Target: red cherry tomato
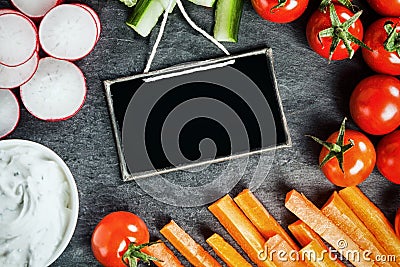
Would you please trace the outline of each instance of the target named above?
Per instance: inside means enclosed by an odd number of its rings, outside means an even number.
[[[127,250],[130,243],[142,244],[149,242],[149,234],[147,226],[142,219],[133,213],[122,211],[118,211],[109,214],[102,219],[96,227],[92,235],[91,244],[93,253],[97,260],[105,267],[126,267],[122,260],[124,254]]]
[[[310,46],[314,51],[320,55],[325,58],[329,58],[330,54],[330,49],[332,42],[332,37],[322,37],[319,40],[319,32],[326,29],[332,27],[329,9],[324,13],[317,10],[312,15],[309,19],[307,25],[306,30],[306,34],[308,42]],[[349,54],[342,40],[341,39],[333,54],[331,60],[341,60],[349,57]],[[348,32],[358,39],[362,41],[363,35],[363,27],[360,19],[357,19],[355,23],[352,24],[348,30]],[[350,18],[354,15],[350,10],[343,6],[334,4],[335,9],[339,19],[342,23]],[[360,47],[352,42],[350,45],[353,50],[355,51]]]
[[[365,44],[369,46],[373,50],[362,49],[363,57],[365,61],[373,71],[380,73],[392,75],[400,75],[400,59],[399,55],[395,52],[390,52],[385,49],[384,44],[389,35],[385,32],[384,26],[387,21],[391,21],[395,26],[397,23],[397,31],[400,31],[400,18],[381,18],[370,25],[366,31],[364,36],[364,40]]]
[[[377,135],[381,135],[389,133],[393,131],[400,126],[400,81],[394,77],[386,75],[374,75],[363,80],[357,85],[350,98],[350,111],[354,120],[362,130],[370,134]]]
[[[397,211],[395,219],[395,231],[398,237],[400,238],[400,207]]]
[[[400,1],[398,0],[367,0],[367,1],[372,8],[378,13],[383,16],[388,16],[393,17],[400,16]]]
[[[379,143],[377,147],[377,167],[381,174],[389,180],[396,184],[400,184],[400,129],[390,134],[383,137]]]
[[[343,166],[343,171],[341,170],[337,159],[333,158],[324,164],[321,168],[325,176],[334,184],[341,187],[354,186],[359,184],[365,180],[371,173],[375,165],[376,159],[376,155],[374,147],[370,140],[363,134],[354,130],[346,130],[344,136],[344,145],[349,144],[349,139],[354,140],[354,146],[344,153]],[[323,147],[320,154],[319,160],[320,164],[329,152],[327,148]],[[334,132],[327,140],[326,142],[335,143],[340,132]]]
[[[280,23],[286,23],[294,21],[302,15],[306,9],[308,4],[309,0],[286,0],[283,6],[277,7],[279,4],[278,0],[252,0],[252,5],[255,10],[260,16],[266,20],[273,22]]]

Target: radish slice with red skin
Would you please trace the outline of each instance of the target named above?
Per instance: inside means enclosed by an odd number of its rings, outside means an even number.
[[[31,24],[35,29],[37,33],[37,29],[35,24],[29,17],[22,13],[18,11],[11,9],[0,9],[0,15],[5,14],[18,14],[24,17],[31,22]],[[39,48],[39,41],[37,41],[37,45]]]
[[[22,13],[12,9],[0,9],[0,15],[3,14],[11,13],[16,14],[22,14]]]
[[[43,17],[48,11],[54,7],[59,4],[60,1],[56,0],[11,0],[11,3],[20,11],[29,17],[30,17],[34,19],[39,19]]]
[[[39,58],[38,51],[28,61],[21,65],[15,67],[11,67],[0,65],[0,88],[9,89],[15,88],[20,86],[28,81],[34,74],[38,66]]]
[[[50,57],[40,59],[38,68],[33,77],[26,83],[20,87],[21,100],[26,108],[31,114],[39,119],[49,121],[56,121],[65,120],[75,115],[83,105],[86,97],[86,84],[84,76],[81,70],[73,63],[65,60],[61,60]]]
[[[96,43],[99,40],[101,32],[101,27],[102,29],[101,22],[99,16],[96,12],[95,10],[90,7],[84,4],[78,3],[73,3],[76,5],[86,9],[89,13],[90,12],[94,19],[96,23],[97,30],[97,34]]]
[[[4,137],[11,133],[16,127],[18,123],[20,116],[20,109],[18,101],[15,95],[9,90],[4,89],[0,89],[0,138]]]
[[[80,59],[89,54],[93,49],[96,43],[97,35],[97,28],[95,20],[89,11],[79,6],[72,4],[62,4],[49,11],[43,18],[39,28],[39,38],[42,49],[49,55],[53,57],[72,61]]]
[[[26,16],[17,12],[11,12],[9,13],[4,13],[0,14],[0,64],[12,67],[21,65],[30,59],[36,51],[38,42],[38,36],[35,24]]]

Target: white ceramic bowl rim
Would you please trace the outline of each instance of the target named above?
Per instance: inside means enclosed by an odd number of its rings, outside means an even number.
[[[20,139],[8,139],[6,140],[0,140],[0,149],[5,149],[18,146],[26,146],[40,151],[46,154],[48,158],[53,160],[60,166],[64,173],[69,185],[70,191],[70,200],[69,204],[72,211],[71,217],[67,227],[64,235],[60,243],[52,256],[48,261],[47,266],[51,265],[63,252],[69,243],[72,237],[76,227],[78,217],[79,207],[79,199],[77,187],[75,181],[71,172],[65,162],[53,151],[49,148],[41,144],[32,141]]]

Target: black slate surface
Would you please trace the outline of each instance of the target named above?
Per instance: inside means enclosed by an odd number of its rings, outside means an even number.
[[[92,231],[101,218],[112,211],[123,210],[134,212],[143,218],[148,225],[153,239],[161,237],[158,230],[172,218],[196,240],[210,250],[204,240],[214,232],[222,234],[228,241],[233,242],[205,206],[193,208],[178,208],[156,201],[133,182],[123,183],[120,177],[118,161],[103,89],[102,80],[135,74],[142,71],[159,27],[147,38],[140,37],[124,24],[130,10],[116,0],[87,0],[82,2],[91,6],[99,13],[103,26],[100,41],[93,52],[85,58],[76,62],[86,75],[88,90],[87,100],[81,111],[74,117],[66,121],[50,123],[37,120],[22,108],[21,119],[17,128],[8,138],[23,138],[41,143],[52,149],[63,158],[75,176],[80,198],[79,218],[75,233],[67,249],[52,266],[99,266],[90,250],[90,239]],[[295,22],[283,26],[262,20],[252,9],[250,2],[245,2],[238,43],[225,45],[232,53],[270,46],[274,53],[276,75],[294,147],[278,151],[273,155],[264,156],[265,161],[258,173],[254,173],[255,168],[264,157],[253,156],[246,167],[238,159],[232,167],[224,163],[212,165],[195,177],[189,172],[177,172],[166,177],[173,181],[195,185],[202,182],[201,178],[218,177],[221,173],[234,176],[243,171],[243,178],[231,193],[235,194],[248,185],[249,177],[257,176],[265,179],[255,193],[277,219],[285,226],[295,220],[294,216],[284,208],[285,193],[294,188],[306,194],[311,200],[321,206],[335,187],[326,180],[317,165],[320,147],[304,136],[310,134],[324,138],[337,129],[344,116],[350,117],[348,102],[352,90],[359,80],[373,73],[364,64],[359,51],[353,60],[329,63],[309,49],[305,36],[305,26],[307,19],[316,6],[316,1],[312,1],[305,14]],[[220,51],[190,27],[176,9],[170,16],[165,33],[152,68],[157,69],[179,63],[223,55]],[[372,175],[359,186],[382,210],[390,220],[394,221],[395,211],[400,205],[400,187],[385,180],[375,169]],[[213,25],[213,11],[184,1],[184,5],[192,19],[211,34]],[[362,17],[367,26],[376,16],[363,2],[359,5],[366,10]],[[0,8],[10,7],[8,0],[0,0]],[[356,125],[350,120],[347,127],[357,129]],[[179,256],[186,267],[189,263]],[[379,138],[371,138],[375,143]]]

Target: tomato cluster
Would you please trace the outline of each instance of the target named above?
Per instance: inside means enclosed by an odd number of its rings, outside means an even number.
[[[313,13],[308,20],[306,30],[307,41],[312,49],[318,54],[330,60],[341,60],[352,57],[361,46],[363,59],[370,68],[378,74],[368,77],[360,82],[353,91],[350,102],[350,109],[351,115],[356,124],[366,133],[372,135],[389,135],[382,138],[381,142],[375,147],[363,133],[349,130],[345,133],[340,131],[334,133],[325,141],[314,138],[318,142],[324,146],[320,155],[320,163],[322,171],[331,182],[339,186],[349,186],[359,184],[369,176],[375,165],[385,178],[400,185],[400,168],[396,167],[400,159],[400,131],[394,131],[400,127],[400,81],[395,76],[400,74],[400,0],[367,0],[371,8],[384,17],[377,20],[370,25],[365,32],[360,17],[362,13],[350,0],[321,0],[320,8]],[[309,1],[305,0],[252,0],[252,4],[256,12],[263,18],[272,22],[287,23],[299,18],[306,9]],[[344,122],[342,126],[344,132]]]
[[[395,77],[381,74],[377,74],[366,78],[359,83],[353,91],[350,101],[350,111],[354,120],[363,131],[373,135],[385,135],[380,141],[376,147],[376,153],[373,145],[365,135],[360,132],[352,130],[344,131],[344,122],[340,131],[336,132],[329,137],[327,141],[322,141],[314,137],[315,140],[324,146],[320,155],[320,162],[321,168],[326,177],[334,184],[342,187],[356,185],[365,180],[373,170],[376,160],[376,166],[383,176],[393,183],[400,184],[400,168],[398,167],[400,160],[400,130],[396,130],[400,127],[400,81]]]
[[[368,0],[369,5],[379,14],[385,17],[371,24],[364,34],[363,24],[359,18],[363,11],[354,12],[358,9],[352,4],[351,0],[321,0],[320,9],[315,11],[308,20],[306,31],[307,40],[311,48],[321,56],[330,60],[341,60],[352,57],[357,50],[362,46],[364,60],[371,69],[379,73],[393,75],[400,75],[400,17],[400,0]],[[256,12],[264,19],[272,22],[281,23],[289,23],[299,18],[304,12],[308,6],[309,0],[252,0],[252,4]]]
[[[376,147],[376,156],[377,160],[376,165],[381,174],[393,183],[400,184],[400,168],[397,167],[400,160],[400,131],[396,130],[400,127],[400,83],[399,79],[393,76],[400,75],[400,19],[396,16],[400,16],[400,2],[397,0],[368,0],[369,4],[376,12],[385,17],[378,19],[369,26],[365,33],[364,40],[365,44],[370,49],[362,49],[362,55],[364,60],[369,67],[378,74],[368,77],[359,82],[352,93],[350,100],[350,112],[353,119],[360,128],[366,133],[379,136],[386,135],[380,141]]]

